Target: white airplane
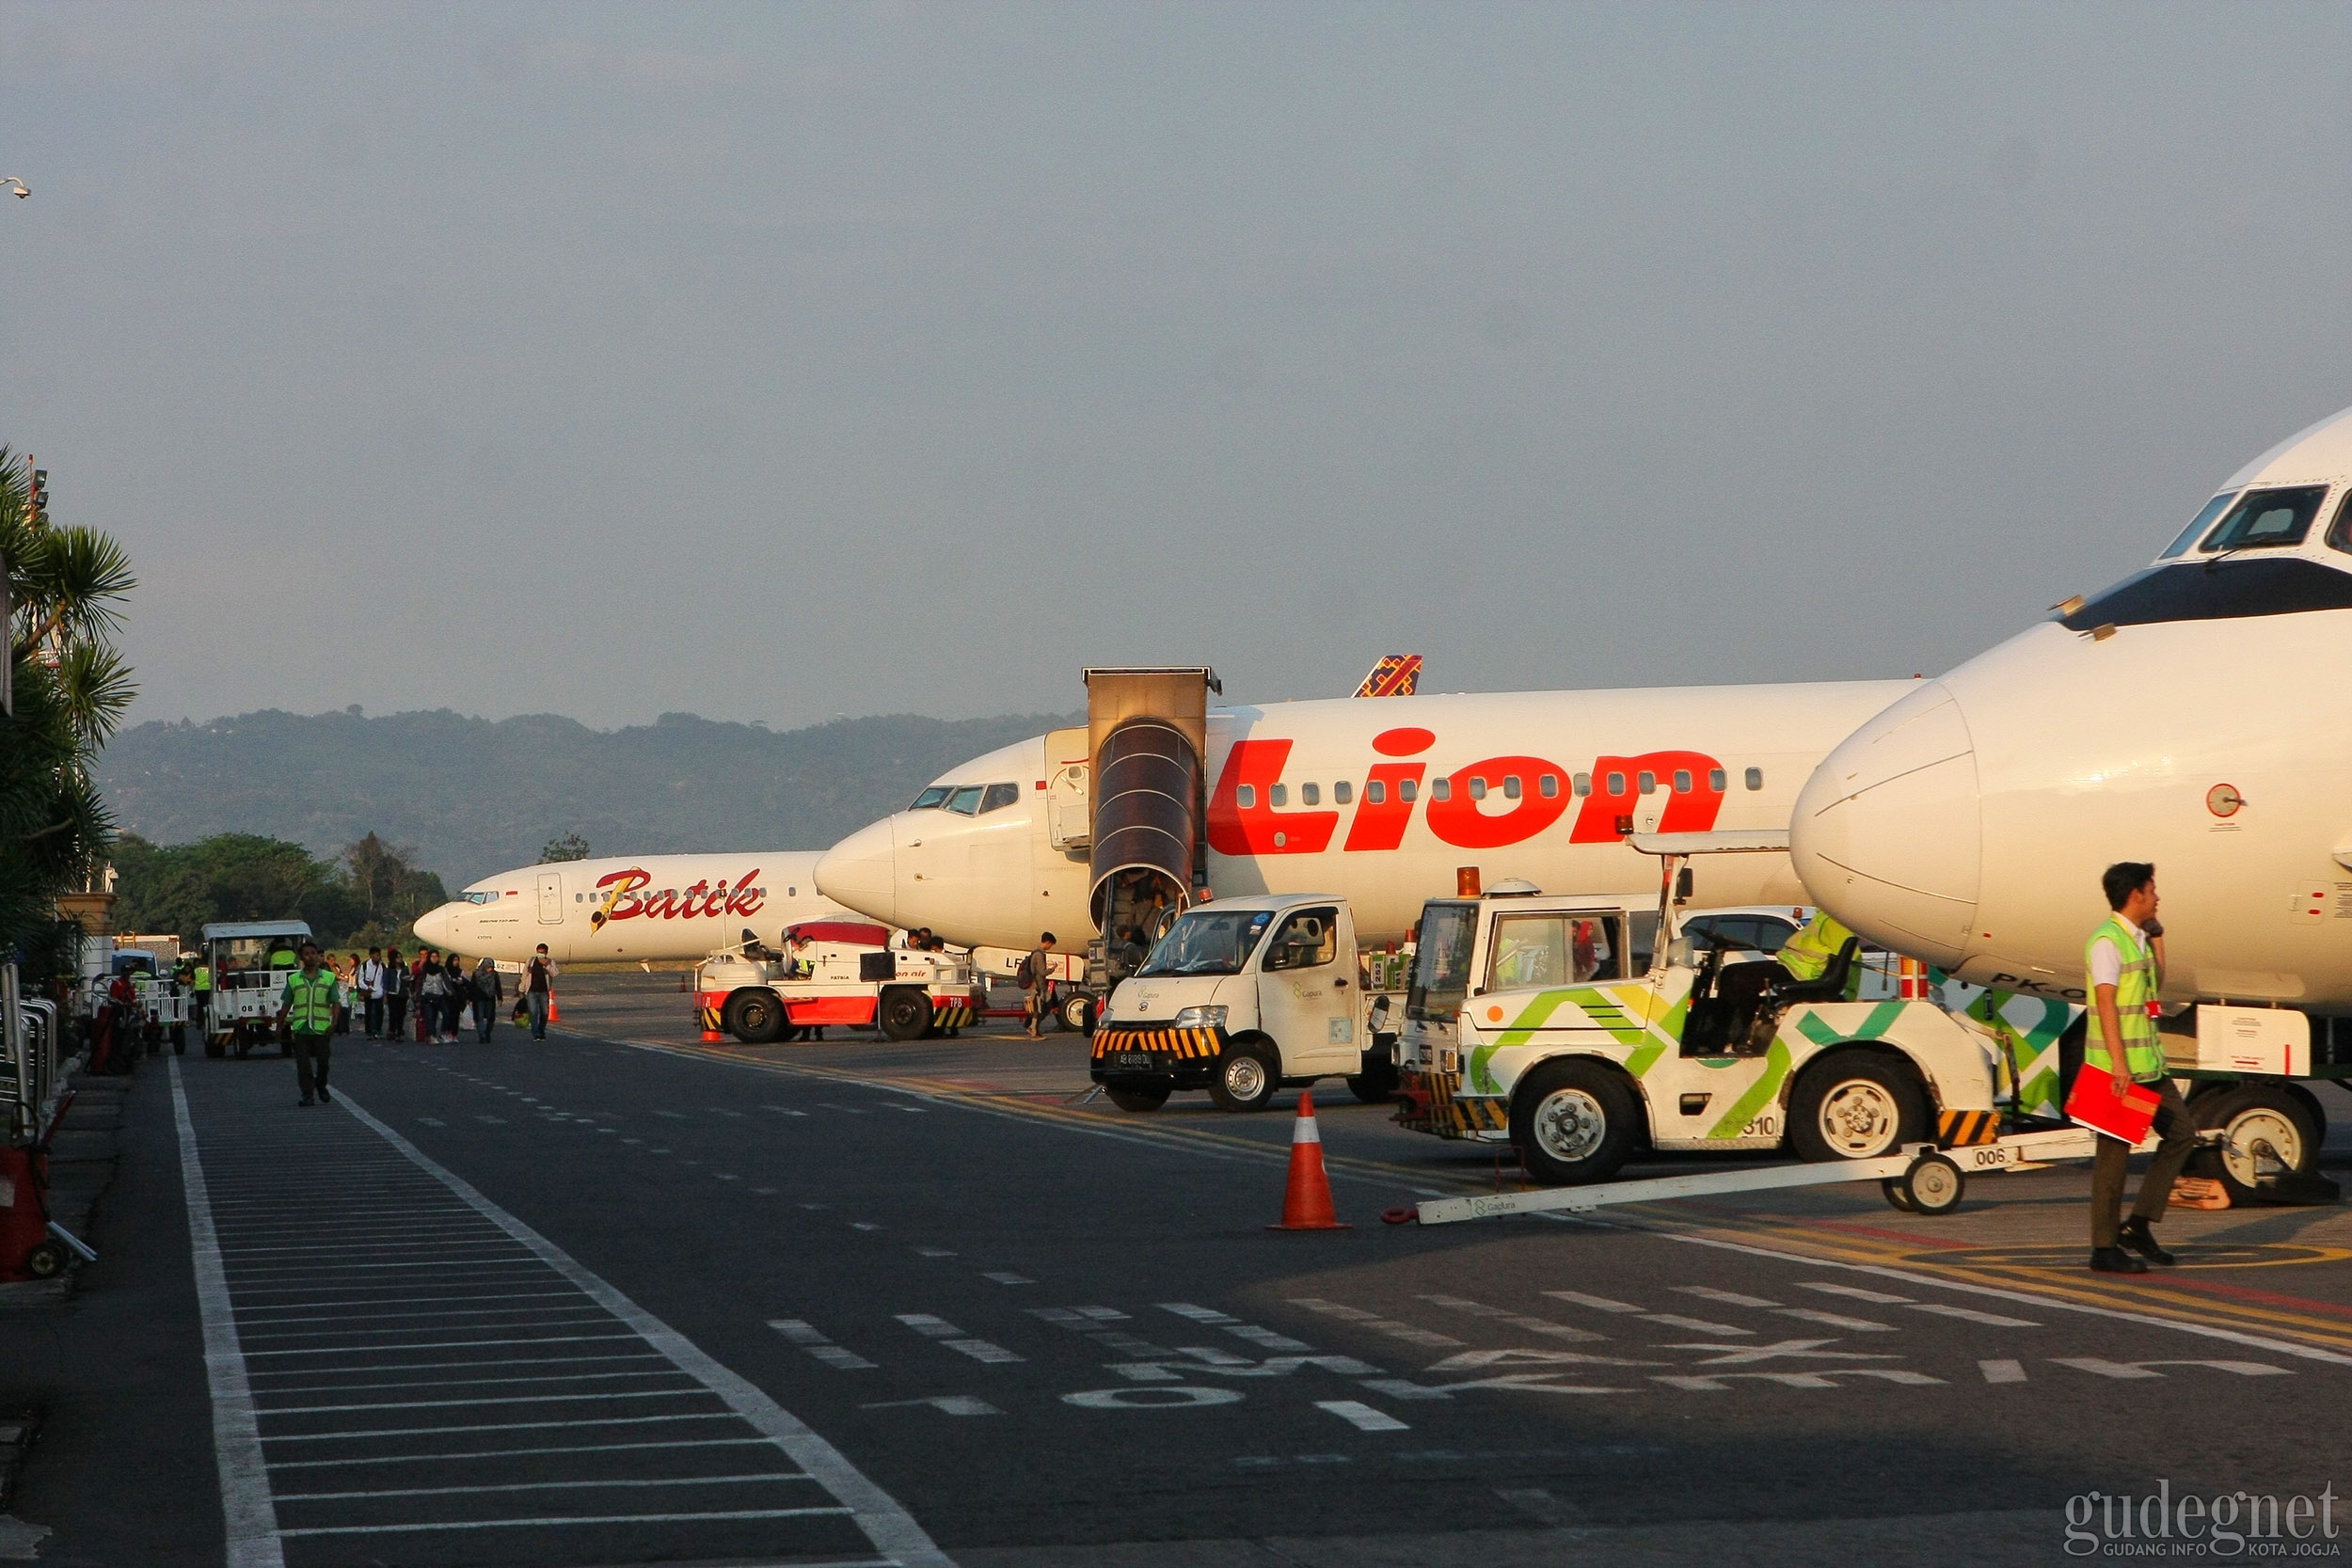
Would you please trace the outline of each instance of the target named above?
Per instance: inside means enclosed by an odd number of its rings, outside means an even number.
[[[787,926],[850,913],[819,893],[813,874],[819,851],[790,851],[592,859],[524,866],[470,883],[457,897],[421,915],[413,927],[419,940],[439,949],[523,962],[545,942],[555,959],[695,960],[737,941],[747,926],[771,941]]]
[[[1474,865],[1486,884],[1516,876],[1550,889],[1654,890],[1658,863],[1621,843],[1626,832],[1785,827],[1801,784],[1834,744],[1915,685],[1913,681],[1355,698],[1208,709],[1200,866],[1213,896],[1318,891],[1350,898],[1359,940],[1372,944],[1404,938],[1427,897],[1456,892],[1458,872]],[[1078,727],[1002,748],[945,773],[908,808],[847,837],[818,863],[816,883],[827,897],[891,926],[928,926],[950,942],[1026,950],[1047,929],[1071,948],[1095,932],[1098,888],[1087,838],[1089,730]],[[1695,900],[1708,906],[1806,902],[1785,855],[1740,855],[1699,868]]]
[[[1865,936],[1983,985],[2081,1003],[2085,941],[2106,912],[2099,875],[2119,860],[2155,863],[2168,938],[2167,998],[2340,1008],[2352,998],[2352,707],[2330,694],[2339,660],[2352,653],[2352,409],[2295,435],[2233,475],[2150,565],[1909,693],[1834,750],[1802,791],[1791,826],[1794,864],[1819,903]]]

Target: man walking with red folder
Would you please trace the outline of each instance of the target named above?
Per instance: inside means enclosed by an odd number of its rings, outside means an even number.
[[[2092,934],[2086,946],[2087,986],[2091,998],[2082,1077],[2092,1081],[2083,1092],[2094,1092],[2103,1074],[2119,1102],[2137,1082],[2158,1097],[2153,1121],[2161,1140],[2127,1221],[2120,1216],[2132,1144],[2103,1133],[2097,1141],[2091,1193],[2092,1271],[2145,1274],[2147,1259],[2169,1266],[2177,1259],[2155,1241],[2150,1227],[2163,1216],[2174,1180],[2195,1144],[2195,1127],[2165,1067],[2156,1009],[2165,958],[2153,863],[2129,862],[2110,865],[2102,877],[2111,914]]]

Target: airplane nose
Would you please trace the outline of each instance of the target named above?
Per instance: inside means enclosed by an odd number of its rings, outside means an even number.
[[[1800,794],[1791,820],[1791,859],[1815,901],[1854,930],[1888,948],[1947,968],[1957,968],[1964,955],[1977,911],[1981,855],[1980,801],[1975,747],[1962,709],[1950,690],[1937,681],[1914,691],[1860,728],[1822,760]]]
[[[818,892],[834,902],[894,927],[898,925],[896,849],[892,819],[886,818],[871,824],[842,840],[818,860],[813,876]]]
[[[446,904],[421,913],[414,923],[413,928],[419,941],[434,947],[446,947],[452,939],[453,920],[452,907]]]

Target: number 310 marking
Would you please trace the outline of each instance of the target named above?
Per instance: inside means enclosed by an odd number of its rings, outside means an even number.
[[[1777,1115],[1766,1114],[1754,1118],[1743,1126],[1740,1133],[1740,1137],[1774,1137],[1778,1135]]]

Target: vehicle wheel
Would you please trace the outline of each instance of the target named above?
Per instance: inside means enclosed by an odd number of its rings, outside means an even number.
[[[1883,1194],[1891,1206],[1901,1212],[1915,1212],[1909,1188],[1903,1176],[1884,1180],[1881,1182]]]
[[[1060,1017],[1065,1026],[1072,1031],[1090,1036],[1095,1026],[1095,1000],[1086,993],[1076,993],[1063,1000],[1060,1008]]]
[[[878,1021],[883,1035],[893,1041],[903,1042],[918,1039],[930,1025],[933,1012],[928,995],[922,991],[907,988],[895,988],[884,992],[881,1000]]]
[[[1248,1112],[1264,1109],[1279,1086],[1279,1065],[1271,1048],[1263,1040],[1228,1040],[1210,1084],[1211,1098],[1220,1108],[1232,1112]]]
[[[205,1053],[207,1057],[217,1059],[225,1056],[227,1053],[227,1043],[224,1038],[208,1035],[205,1040]]]
[[[1392,1056],[1382,1054],[1366,1062],[1363,1071],[1345,1080],[1348,1090],[1360,1102],[1375,1104],[1386,1102],[1394,1095],[1399,1084],[1399,1072]]]
[[[1131,1085],[1127,1086],[1106,1086],[1105,1095],[1118,1108],[1129,1113],[1148,1113],[1160,1108],[1170,1098],[1171,1088],[1166,1085],[1144,1086]]]
[[[1914,1072],[1907,1067],[1862,1051],[1840,1051],[1822,1058],[1803,1072],[1789,1103],[1790,1142],[1799,1158],[1810,1162],[1878,1158],[1896,1151],[1905,1143],[1925,1140],[1928,1101]]]
[[[2320,1144],[2307,1108],[2284,1087],[2267,1085],[2244,1085],[2198,1098],[2190,1109],[2199,1128],[2226,1130],[2229,1141],[2219,1152],[2220,1179],[2234,1206],[2256,1200],[2258,1189],[2272,1184],[2287,1171],[2307,1172],[2315,1165]]]
[[[66,1250],[55,1240],[45,1240],[35,1244],[26,1254],[24,1265],[25,1271],[32,1278],[44,1279],[53,1277],[63,1270],[66,1259]]]
[[[778,1038],[785,1027],[786,1011],[781,1002],[772,992],[755,987],[734,992],[723,1008],[723,1022],[728,1032],[743,1043],[755,1044],[771,1043]]]
[[[1546,1063],[1531,1070],[1513,1089],[1510,1117],[1511,1142],[1520,1150],[1531,1175],[1546,1184],[1578,1184],[1604,1180],[1621,1167],[1635,1147],[1641,1111],[1632,1093],[1615,1071],[1596,1062],[1572,1060]]]
[[[1965,1176],[1955,1163],[1940,1153],[1930,1153],[1914,1162],[1903,1178],[1911,1212],[1925,1215],[1935,1215],[1948,1212],[1957,1207],[1964,1195]]]

